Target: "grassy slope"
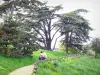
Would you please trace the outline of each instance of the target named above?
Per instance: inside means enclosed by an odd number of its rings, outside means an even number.
[[[38,60],[38,56],[39,56],[41,51],[44,51],[47,55],[47,59],[51,58],[55,58],[63,56],[66,56],[66,54],[62,52],[51,51],[45,50],[40,49],[40,50],[33,52],[33,54],[32,55],[34,60],[37,61]]]
[[[38,56],[39,56],[41,50],[37,51],[33,53],[33,58],[28,57],[18,58],[12,58],[6,57],[2,55],[0,55],[0,75],[6,75],[10,72],[18,68],[32,64],[36,61],[38,60]],[[67,54],[63,53],[55,52],[43,50],[41,51],[45,51],[47,54],[48,58],[52,58],[64,56]]]
[[[52,62],[48,62],[39,64],[38,71],[37,70],[37,75],[100,75],[100,58],[96,59],[92,58],[88,56],[84,56],[82,57],[70,60],[62,61],[58,61],[50,63]]]
[[[6,75],[10,72],[18,68],[28,65],[33,63],[33,61],[32,63],[33,59],[28,57],[18,58],[10,58],[2,56],[0,56],[0,75]]]

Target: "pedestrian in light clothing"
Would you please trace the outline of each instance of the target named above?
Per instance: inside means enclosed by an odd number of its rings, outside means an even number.
[[[46,53],[42,51],[40,53],[39,60],[45,60],[47,57]]]

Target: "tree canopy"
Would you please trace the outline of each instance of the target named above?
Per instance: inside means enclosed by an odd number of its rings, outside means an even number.
[[[48,6],[46,2],[41,2],[37,0],[2,0],[3,2],[0,6],[0,15],[3,20],[4,20],[4,24],[2,30],[6,35],[7,38],[12,39],[14,39],[13,40],[8,40],[6,41],[10,41],[10,44],[14,46],[14,47],[17,45],[11,42],[17,40],[16,41],[17,44],[18,41],[18,47],[20,47],[19,51],[17,52],[21,53],[21,51],[26,51],[26,53],[23,54],[26,54],[28,50],[28,48],[34,46],[35,51],[37,48],[36,49],[37,45],[39,47],[44,48],[48,50],[51,50],[55,48],[56,43],[58,39],[58,38],[63,37],[62,42],[66,48],[66,52],[68,52],[68,47],[77,48],[81,49],[82,43],[87,41],[90,37],[89,36],[89,31],[93,29],[89,26],[89,25],[88,21],[82,16],[81,17],[80,13],[87,13],[88,11],[84,9],[78,9],[74,11],[67,13],[59,14],[56,12],[61,11],[59,10],[63,8],[60,5],[56,6]],[[54,46],[52,48],[52,43],[54,43],[54,44]],[[58,37],[57,33],[61,33],[60,34]],[[1,36],[4,38],[6,36]],[[55,44],[54,42],[52,41],[55,41]],[[6,47],[8,45],[7,43]],[[55,38],[56,40],[53,39]],[[1,39],[2,41],[2,38]]]
[[[64,39],[63,37],[62,42],[63,40],[62,45],[63,43],[66,47],[66,52],[68,52],[68,47],[78,48],[81,49],[82,45],[83,42],[87,42],[87,39],[88,41],[90,37],[89,36],[89,31],[93,30],[89,25],[88,21],[83,17],[79,14],[82,13],[87,13],[88,11],[84,9],[79,9],[68,13],[66,13],[62,15],[61,16],[57,24],[56,24],[58,28],[59,26],[61,35],[64,35]]]

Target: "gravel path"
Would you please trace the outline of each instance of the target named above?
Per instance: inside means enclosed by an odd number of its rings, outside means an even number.
[[[30,66],[26,66],[18,69],[14,71],[7,75],[31,75],[33,70],[34,65],[28,65]]]

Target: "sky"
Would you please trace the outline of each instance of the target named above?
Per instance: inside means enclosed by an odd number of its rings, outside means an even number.
[[[54,6],[57,5],[62,5],[63,9],[63,11],[62,9],[60,13],[70,12],[71,11],[82,8],[83,9],[87,9],[89,12],[83,16],[88,20],[89,20],[90,25],[94,30],[90,32],[90,36],[93,37],[100,37],[100,30],[99,26],[100,22],[99,23],[100,17],[100,0],[39,0],[42,1],[48,1],[48,5]]]

